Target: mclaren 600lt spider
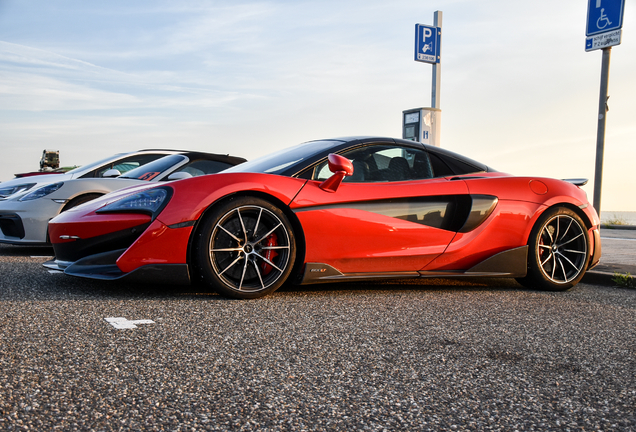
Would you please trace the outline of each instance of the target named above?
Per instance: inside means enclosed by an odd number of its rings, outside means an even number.
[[[598,263],[601,251],[598,216],[580,187],[584,180],[561,180],[533,177],[514,177],[458,154],[412,141],[372,137],[353,137],[308,142],[247,162],[218,173],[160,184],[146,184],[114,192],[60,214],[48,224],[56,258],[44,265],[71,275],[99,279],[131,279],[172,283],[203,283],[220,294],[238,298],[256,298],[273,292],[285,283],[307,284],[336,281],[402,278],[475,276],[515,278],[526,287],[552,291],[566,290],[579,282],[587,270]]]

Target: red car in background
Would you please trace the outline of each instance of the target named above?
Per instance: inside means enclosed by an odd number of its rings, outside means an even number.
[[[176,283],[202,282],[220,294],[240,298],[256,298],[273,292],[286,282],[302,284],[349,280],[466,276],[513,277],[528,288],[561,291],[574,286],[600,258],[599,218],[579,186],[583,181],[567,181],[534,177],[516,177],[496,171],[483,164],[448,151],[411,141],[373,137],[352,137],[308,142],[231,168],[221,173],[181,180],[158,186],[150,184],[115,192],[58,215],[48,226],[56,258],[44,265],[71,275],[99,279],[130,279]]]

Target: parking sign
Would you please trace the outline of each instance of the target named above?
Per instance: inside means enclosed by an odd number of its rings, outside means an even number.
[[[440,62],[440,50],[441,28],[433,26],[429,26],[421,24],[415,24],[415,61],[417,61],[436,64]]]

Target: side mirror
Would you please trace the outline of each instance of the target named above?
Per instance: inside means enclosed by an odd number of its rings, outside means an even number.
[[[117,177],[121,175],[121,173],[119,170],[115,169],[110,169],[103,173],[102,177],[104,178]]]
[[[334,174],[319,185],[320,188],[328,192],[336,192],[340,184],[345,176],[351,176],[354,170],[352,162],[348,159],[342,156],[333,153],[328,155],[328,164],[330,171]]]
[[[177,172],[173,173],[168,176],[168,180],[178,180],[193,177],[190,173],[185,172],[181,171],[182,172]]]

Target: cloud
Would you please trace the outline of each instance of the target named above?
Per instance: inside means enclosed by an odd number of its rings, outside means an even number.
[[[0,144],[1,148],[33,147],[38,158],[44,144],[59,145],[65,159],[82,155],[82,162],[144,145],[205,149],[218,142],[251,157],[301,141],[337,135],[370,134],[401,136],[401,110],[430,105],[431,66],[412,61],[414,23],[432,23],[434,9],[443,10],[442,69],[442,145],[506,171],[560,176],[566,170],[583,171],[582,176],[593,177],[600,64],[600,52],[584,53],[585,4],[581,0],[521,2],[459,0],[443,1],[438,5],[408,0],[244,1],[114,1],[106,3],[69,0],[65,2],[6,2],[0,15],[0,111]],[[622,45],[613,50],[607,137],[607,184],[619,183],[624,162],[614,148],[626,149],[633,143],[632,101],[636,99],[636,85],[632,77],[636,62],[636,34],[625,31]],[[636,21],[636,9],[627,7],[624,26],[631,29]],[[0,160],[0,179],[6,179],[14,163]]]

